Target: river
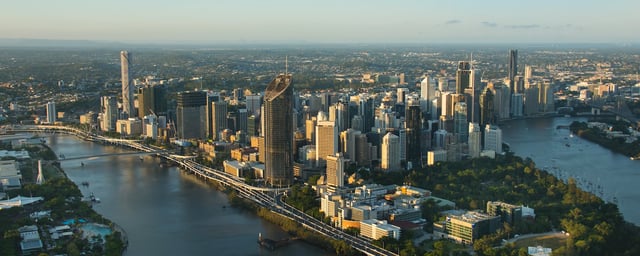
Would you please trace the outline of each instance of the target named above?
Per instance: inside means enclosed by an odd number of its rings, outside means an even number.
[[[260,247],[257,242],[259,232],[266,238],[279,239],[290,237],[277,226],[270,223],[249,212],[229,206],[226,195],[205,182],[174,167],[159,167],[160,160],[149,156],[144,156],[142,162],[137,155],[122,155],[87,158],[82,160],[61,161],[62,167],[70,179],[78,185],[85,196],[94,193],[102,202],[93,206],[96,211],[119,225],[126,231],[129,241],[129,245],[125,255],[333,255],[333,254],[299,240],[291,243],[285,247],[272,251]],[[63,154],[68,157],[95,155],[124,152],[129,150],[84,141],[68,135],[55,135],[47,137],[48,145],[58,154]],[[81,186],[81,182],[89,182],[89,187]]]
[[[611,151],[596,144],[576,136],[571,135],[569,129],[556,129],[560,125],[568,125],[575,121],[586,121],[587,118],[559,117],[557,118],[512,120],[499,125],[503,131],[503,141],[508,143],[517,156],[532,158],[538,168],[546,169],[558,177],[566,180],[570,177],[576,179],[580,187],[595,194],[609,202],[617,202],[620,211],[626,220],[640,226],[640,191],[637,186],[640,181],[640,161],[632,161],[626,156]]]

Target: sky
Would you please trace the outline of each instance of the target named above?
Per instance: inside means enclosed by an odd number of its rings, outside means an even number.
[[[113,41],[133,43],[138,42],[194,42],[198,43],[215,42],[333,43],[640,43],[640,0],[538,0],[532,1],[504,0],[396,0],[273,0],[95,0],[15,0],[2,3],[0,18],[0,38],[52,39]]]

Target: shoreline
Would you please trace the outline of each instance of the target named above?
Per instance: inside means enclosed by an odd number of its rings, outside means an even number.
[[[128,239],[126,231],[120,226],[116,223],[107,218],[101,214],[94,210],[93,211],[100,216],[102,220],[106,220],[107,223],[112,232],[112,235],[119,231],[120,235],[120,240],[123,246],[122,250],[119,255],[123,255],[126,250],[128,246]],[[61,166],[57,166],[58,172],[67,180],[74,184],[79,191],[79,184],[70,179],[65,171]],[[41,145],[48,150],[54,153],[55,157],[54,161],[59,163],[58,154],[45,143]],[[106,247],[106,240],[105,245]]]

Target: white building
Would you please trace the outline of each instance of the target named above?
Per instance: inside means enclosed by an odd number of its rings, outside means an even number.
[[[55,102],[48,102],[46,106],[46,110],[47,120],[46,118],[47,123],[52,124],[54,124],[56,121],[56,117],[57,115],[55,106]]]
[[[360,223],[360,232],[361,236],[367,237],[376,240],[386,236],[391,237],[397,240],[400,238],[401,231],[399,227],[389,224],[384,220],[369,219],[367,220],[362,220]]]
[[[468,148],[470,157],[475,158],[476,158],[480,157],[481,147],[481,132],[480,127],[478,123],[469,123],[469,127]]]
[[[486,150],[490,150],[495,152],[498,154],[502,153],[502,132],[500,128],[498,126],[494,125],[487,124],[485,130],[485,140],[484,149]]]
[[[396,170],[400,169],[400,138],[392,133],[390,132],[384,136],[382,140],[381,151],[382,156],[381,157],[381,168],[384,170]]]

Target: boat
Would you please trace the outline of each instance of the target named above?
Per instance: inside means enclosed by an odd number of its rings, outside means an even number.
[[[640,160],[640,156],[634,156],[636,157],[633,156],[629,158],[631,159],[629,160]]]
[[[140,161],[143,161],[144,160],[143,156],[139,156]]]
[[[96,203],[100,203],[100,199],[96,197],[95,196],[93,193],[93,191],[89,197],[91,201]]]
[[[566,143],[568,144],[565,144],[566,147],[570,147],[570,144]]]

